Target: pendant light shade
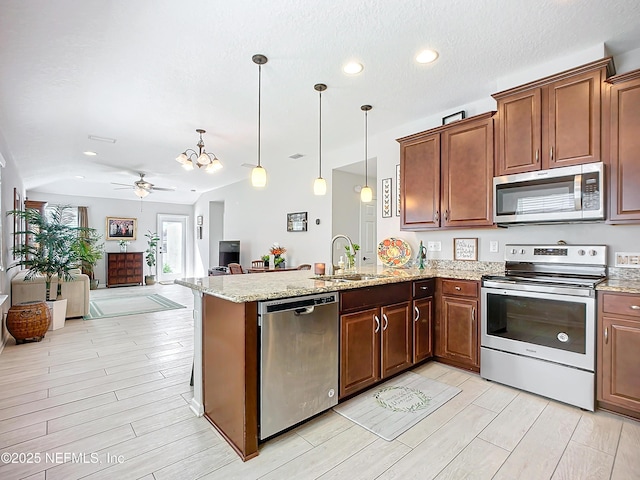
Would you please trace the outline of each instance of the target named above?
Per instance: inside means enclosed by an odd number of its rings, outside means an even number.
[[[365,150],[364,148],[365,156],[364,160],[365,166],[365,184],[362,188],[360,194],[361,198],[361,202],[366,203],[371,202],[373,198],[373,194],[372,190],[368,185],[368,112],[372,109],[372,105],[362,105],[361,109],[365,114]]]
[[[252,61],[258,65],[259,69],[258,96],[258,145],[257,166],[252,169],[251,178],[252,187],[261,188],[266,186],[267,177],[266,170],[261,165],[261,89],[261,69],[262,65],[267,63],[268,59],[265,55],[257,54],[252,57]]]
[[[326,180],[322,176],[322,106],[322,92],[326,90],[327,86],[324,84],[316,84],[314,87],[315,90],[319,92],[319,176],[315,179],[314,184],[314,194],[318,196],[325,195],[327,190]]]

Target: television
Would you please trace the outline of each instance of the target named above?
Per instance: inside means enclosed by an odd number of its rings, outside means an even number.
[[[240,263],[240,241],[227,241],[223,240],[219,242],[219,266],[228,267],[229,263]]]

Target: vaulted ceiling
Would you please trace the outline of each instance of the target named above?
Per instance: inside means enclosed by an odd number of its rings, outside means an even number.
[[[210,0],[95,0],[71,1],[2,0],[0,7],[0,134],[29,191],[134,199],[131,189],[118,191],[111,182],[133,184],[141,171],[148,181],[160,187],[176,187],[177,192],[154,192],[150,200],[191,204],[204,191],[247,178],[250,171],[241,164],[257,162],[257,100],[258,68],[250,58],[258,52],[270,58],[262,70],[262,161],[266,167],[296,162],[317,163],[317,128],[318,98],[313,86],[321,81],[329,86],[323,97],[323,151],[329,151],[362,138],[361,104],[370,103],[377,109],[369,124],[371,135],[493,93],[496,77],[604,42],[612,55],[640,48],[640,10],[636,0],[540,0],[536,1],[418,0],[306,0],[232,1]],[[181,169],[174,157],[187,148],[196,148],[198,127],[207,131],[203,138],[207,151],[217,154],[225,168],[214,175]],[[439,51],[439,59],[428,66],[415,63],[414,56],[425,47]],[[341,67],[351,59],[363,63],[364,70],[360,75],[346,76]],[[90,135],[115,139],[115,143],[89,139]],[[83,151],[96,151],[97,157],[84,156]],[[305,156],[294,161],[288,157],[297,153]]]

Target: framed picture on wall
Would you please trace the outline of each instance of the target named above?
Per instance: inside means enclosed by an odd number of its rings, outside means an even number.
[[[294,213],[287,213],[287,232],[300,232],[307,231],[307,212],[298,212]]]
[[[478,244],[478,238],[454,238],[454,260],[475,261],[478,259],[478,254],[477,250]]]
[[[106,240],[136,240],[137,228],[137,218],[106,217]]]

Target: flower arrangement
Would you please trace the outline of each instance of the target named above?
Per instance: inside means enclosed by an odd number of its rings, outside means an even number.
[[[286,252],[286,248],[279,245],[279,243],[275,242],[270,248],[270,253],[274,255],[275,256],[279,256]]]
[[[126,252],[127,248],[130,243],[130,241],[121,239],[121,240],[118,241],[118,243],[120,247],[120,251],[122,252]]]

